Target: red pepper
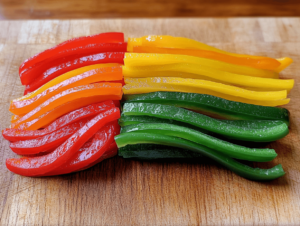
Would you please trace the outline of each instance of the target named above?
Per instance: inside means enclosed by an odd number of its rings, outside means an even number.
[[[39,137],[35,139],[14,142],[10,144],[10,146],[11,150],[17,154],[22,155],[30,155],[48,151],[58,147],[83,126],[89,121],[91,121],[87,118],[66,126],[62,128],[44,136]]]
[[[120,129],[117,121],[108,124],[102,128],[96,133],[91,141],[84,144],[76,154],[68,161],[60,167],[52,171],[39,176],[59,175],[74,172],[82,169],[92,164],[96,164],[103,155],[110,147],[111,144],[115,143],[114,138],[115,135],[119,134]]]
[[[106,101],[99,103],[93,104],[77,109],[68,113],[68,114],[64,115],[57,119],[45,128],[40,130],[24,130],[20,129],[8,128],[2,131],[2,134],[4,138],[12,142],[33,139],[39,137],[44,136],[58,130],[63,127],[71,124],[79,120],[92,117],[115,106],[119,108],[120,104],[116,105],[120,101]]]
[[[101,43],[97,44],[89,44],[85,46],[78,46],[70,49],[66,49],[49,58],[37,63],[31,67],[25,69],[20,72],[20,76],[22,84],[29,85],[36,79],[38,75],[42,74],[48,70],[64,63],[72,61],[83,57],[100,53],[111,52],[126,52],[127,47],[127,43]]]
[[[31,67],[37,63],[43,61],[52,57],[54,57],[61,52],[66,50],[67,49],[77,48],[78,46],[82,46],[91,44],[108,43],[117,43],[124,42],[124,34],[119,32],[112,32],[110,33],[104,33],[91,36],[81,37],[71,39],[64,42],[54,47],[48,49],[28,59],[23,62],[19,69],[19,73],[20,73],[25,69]],[[23,82],[22,83],[24,86]]]
[[[29,85],[27,85],[24,94],[25,95],[37,89],[49,81],[69,71],[77,69],[82,67],[91,65],[95,64],[112,63],[118,63],[123,64],[124,56],[124,52],[103,52],[105,53],[100,53],[92,55],[81,57],[78,58],[71,61],[65,61],[63,60],[55,66],[49,68],[47,64],[43,64],[44,68],[44,72],[38,77],[36,77],[36,74],[31,74],[32,77],[37,78]]]
[[[17,174],[28,176],[44,175],[45,174],[56,169],[61,166],[73,157],[76,153],[83,145],[87,141],[101,128],[108,123],[118,119],[120,116],[120,112],[118,108],[113,108],[111,109],[99,114],[87,123],[67,140],[61,145],[52,152],[48,154],[42,156],[36,157],[25,157],[17,159],[6,159],[6,165],[9,170]]]

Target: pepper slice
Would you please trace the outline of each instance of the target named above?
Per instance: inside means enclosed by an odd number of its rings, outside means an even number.
[[[61,166],[73,157],[76,153],[83,145],[87,141],[102,127],[108,123],[118,119],[120,116],[120,112],[118,108],[113,108],[111,109],[99,114],[90,121],[84,126],[80,129],[61,145],[52,152],[48,154],[42,156],[34,157],[25,157],[17,159],[6,159],[6,165],[9,170],[17,174],[25,176],[33,176],[42,175],[54,170]]]
[[[153,53],[172,54],[176,54],[193,56],[197,57],[206,58],[214,60],[226,62],[227,63],[241,65],[255,68],[260,69],[270,70],[273,71],[280,66],[280,62],[276,60],[267,61],[245,57],[239,57],[227,55],[225,54],[212,51],[197,49],[193,49],[171,48],[142,46],[133,46],[133,50],[132,51],[136,53]]]
[[[229,72],[234,74],[254,76],[255,77],[259,77],[274,78],[279,77],[277,73],[267,70],[258,69],[239,65],[230,64],[220,61],[213,60],[205,58],[183,55],[167,54],[145,53],[125,53],[125,57],[124,62],[125,66],[135,67],[146,66],[152,66],[156,65],[156,66],[168,64],[174,64],[183,63],[191,65],[194,64],[198,69],[199,72],[203,66],[205,68],[200,72],[208,74],[209,70],[220,72],[219,71]]]
[[[17,154],[22,155],[29,155],[36,154],[44,152],[48,152],[48,151],[56,148],[60,145],[76,132],[79,129],[87,123],[90,119],[88,118],[89,119],[84,119],[74,123],[61,128],[49,134],[33,139],[22,141],[18,141],[10,144],[10,146],[11,150]]]
[[[277,59],[281,64],[275,71],[279,73],[280,72],[286,68],[292,63],[293,63],[293,60],[292,59],[288,57],[283,57],[285,58],[281,58]]]
[[[51,80],[69,71],[77,69],[82,67],[91,65],[95,64],[112,63],[118,63],[123,64],[124,54],[124,52],[107,52],[103,53],[100,53],[92,55],[81,57],[78,58],[71,61],[62,62],[53,67],[46,70],[43,74],[36,78],[33,82],[26,86],[25,93],[23,94],[26,94],[35,90]],[[30,75],[33,76],[37,76],[34,74]]]
[[[284,108],[270,107],[248,104],[226,100],[221,98],[209,95],[201,94],[190,93],[170,92],[153,92],[153,93],[130,95],[124,95],[123,99],[128,103],[134,103],[138,102],[143,103],[154,103],[175,106],[197,111],[200,113],[216,118],[236,120],[254,120],[258,119],[271,120],[279,120],[284,122],[289,126],[289,111]]]
[[[285,173],[282,168],[281,164],[278,165],[270,169],[253,168],[238,162],[227,156],[210,148],[203,146],[199,144],[178,138],[173,137],[160,134],[150,133],[144,133],[132,132],[130,133],[123,133],[115,137],[116,142],[119,148],[123,147],[127,145],[142,143],[149,143],[153,144],[166,145],[174,147],[178,147],[190,150],[201,154],[214,160],[232,171],[237,174],[248,179],[253,180],[271,180],[275,179],[284,175]]]
[[[11,128],[19,128],[20,124],[22,124],[34,119],[42,115],[51,110],[71,101],[78,100],[79,98],[86,97],[98,96],[103,95],[103,96],[108,95],[122,95],[122,89],[121,91],[122,85],[119,83],[95,83],[93,84],[85,85],[71,88],[60,93],[52,97],[37,107],[33,109],[28,113],[16,122],[12,124]]]
[[[24,130],[11,128],[7,128],[1,132],[4,138],[12,142],[25,140],[34,139],[38,137],[44,136],[60,129],[65,126],[69,125],[75,122],[83,119],[92,117],[99,113],[109,109],[113,107],[117,107],[113,101],[107,101],[103,102],[89,105],[82,108],[77,109],[66,114],[57,119],[45,128],[41,130]]]
[[[68,89],[77,87],[78,86],[88,85],[89,84],[99,82],[109,82],[113,81],[122,80],[123,78],[121,67],[107,67],[103,68],[99,68],[85,72],[85,73],[72,77],[45,90],[41,93],[36,95],[33,97],[28,99],[22,100],[17,99],[12,101],[10,105],[10,111],[15,114],[26,114],[47,100],[56,95]]]
[[[104,33],[91,36],[81,37],[71,39],[64,42],[54,47],[48,49],[24,61],[21,65],[19,69],[19,73],[20,73],[24,70],[29,68],[42,61],[56,57],[59,53],[64,51],[68,49],[78,48],[78,46],[90,45],[91,43],[95,44],[104,43],[117,43],[124,42],[124,35],[123,33],[115,32],[111,32],[109,33]],[[24,85],[26,81],[22,81],[23,79],[21,78],[22,84]]]
[[[178,73],[182,73],[180,77],[187,78],[198,79],[202,79],[220,83],[242,87],[252,90],[271,91],[282,90],[286,90],[290,91],[294,85],[294,79],[279,79],[254,77],[240,74],[236,74],[211,68],[204,66],[200,66],[193,64],[178,63],[180,64],[174,64],[137,67],[133,67],[123,66],[123,71],[124,77],[131,77],[135,78],[148,77],[153,77],[154,74],[157,77],[161,76],[164,77],[176,77]]]
[[[269,142],[277,140],[282,138],[289,133],[288,127],[283,121],[278,125],[270,127],[266,127],[261,129],[257,129],[251,128],[246,129],[243,127],[228,123],[225,123],[220,120],[214,119],[204,115],[190,111],[185,109],[172,106],[162,105],[158,104],[140,103],[125,103],[123,107],[123,115],[141,115],[159,117],[157,118],[171,119],[182,122],[190,124],[211,132],[222,135],[229,138],[237,140],[251,141],[256,142]]]
[[[160,123],[142,123],[140,124],[127,126],[122,128],[121,133],[132,132],[146,132],[165,135],[176,137],[188,140],[202,145],[223,153],[223,154],[236,159],[261,162],[265,162],[273,160],[277,155],[274,149],[267,149],[249,148],[227,142],[205,134],[198,131],[181,126],[174,125],[170,124]]]

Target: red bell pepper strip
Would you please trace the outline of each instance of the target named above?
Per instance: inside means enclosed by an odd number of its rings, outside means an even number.
[[[118,108],[113,108],[111,109],[99,114],[87,123],[67,140],[61,145],[52,152],[48,154],[42,156],[34,157],[28,157],[9,159],[6,160],[6,165],[9,170],[17,174],[25,176],[32,176],[43,175],[51,171],[53,171],[64,164],[74,156],[79,149],[83,146],[85,142],[89,140],[97,131],[108,123],[118,119],[120,116],[120,112]]]
[[[78,46],[70,49],[66,49],[60,52],[52,57],[38,63],[29,68],[24,69],[20,73],[20,77],[25,85],[30,85],[37,77],[37,76],[42,74],[48,70],[64,63],[76,60],[77,59],[91,55],[94,55],[99,53],[114,52],[126,52],[127,47],[127,43],[101,43],[99,44],[89,44],[85,46]]]
[[[66,126],[49,134],[34,139],[22,141],[19,141],[11,143],[10,146],[11,150],[17,154],[22,155],[30,155],[48,151],[58,147],[59,146],[64,142],[78,130],[87,123],[91,119],[87,118]]]
[[[38,137],[44,136],[60,129],[75,122],[83,119],[92,117],[99,113],[107,110],[113,107],[119,107],[120,105],[119,101],[106,101],[99,103],[93,104],[77,109],[66,114],[57,119],[49,125],[43,129],[39,130],[25,130],[12,128],[8,128],[2,131],[2,134],[4,138],[12,142],[25,140],[34,139]]]
[[[38,77],[37,78],[35,73],[30,75],[36,78],[33,82],[26,86],[26,88],[24,94],[27,94],[37,89],[49,81],[69,71],[77,69],[82,67],[91,65],[95,64],[114,63],[118,63],[123,64],[124,62],[124,56],[125,56],[124,52],[103,52],[105,53],[100,53],[92,55],[81,57],[78,58],[71,61],[63,61],[63,60],[58,64],[57,65],[50,68],[49,68],[45,64],[45,69],[43,73]]]
[[[30,58],[25,60],[21,65],[19,69],[19,72],[34,65],[35,64],[44,60],[52,57],[58,54],[58,53],[67,49],[75,48],[79,46],[87,45],[92,43],[96,44],[97,43],[117,43],[124,42],[124,34],[119,32],[112,32],[110,33],[104,33],[90,36],[74,38],[61,43],[40,53],[37,54]]]
[[[68,161],[60,167],[52,171],[47,173],[39,176],[45,176],[58,175],[70,173],[77,171],[99,160],[104,153],[108,150],[111,144],[115,142],[114,140],[114,136],[119,133],[120,130],[117,121],[108,124],[97,132],[91,141],[84,144],[80,150]]]

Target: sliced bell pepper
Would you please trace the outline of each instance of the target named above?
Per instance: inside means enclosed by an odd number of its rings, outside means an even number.
[[[181,77],[185,78],[198,79],[202,79],[211,81],[216,82],[220,82],[224,84],[233,85],[241,87],[245,87],[248,89],[258,89],[262,91],[267,91],[286,90],[290,91],[294,85],[294,79],[278,79],[254,77],[245,75],[237,74],[232,73],[218,70],[204,66],[200,66],[193,64],[180,63],[178,64],[173,64],[154,66],[132,67],[127,66],[123,66],[123,73],[125,78],[128,77],[138,78],[145,77],[154,77],[152,76],[160,77],[155,73],[160,72],[162,77],[176,77],[179,71],[185,73]]]
[[[25,93],[26,94],[35,90],[51,80],[69,71],[77,69],[82,67],[91,65],[95,64],[112,63],[118,63],[123,64],[124,54],[124,52],[107,52],[103,53],[100,53],[92,55],[82,57],[69,61],[62,62],[51,68],[45,68],[45,71],[31,83],[30,84],[26,86]],[[31,76],[36,76],[36,74],[31,74]]]
[[[244,126],[240,126],[234,125],[235,121],[232,123],[222,122],[222,120],[218,120],[204,115],[181,108],[166,105],[143,103],[125,103],[123,107],[123,115],[140,115],[151,116],[166,119],[170,119],[190,124],[211,132],[227,137],[231,139],[248,141],[257,142],[269,142],[274,141],[280,139],[284,137],[289,133],[288,126],[283,122],[279,122],[279,125],[267,127],[264,127],[260,129],[250,128],[245,128]]]
[[[284,175],[285,173],[280,164],[270,169],[253,168],[238,162],[231,158],[223,154],[212,149],[196,143],[186,140],[165,135],[152,133],[148,132],[149,133],[130,132],[132,133],[123,133],[115,137],[116,142],[119,148],[129,145],[142,143],[153,144],[166,145],[174,147],[178,147],[190,150],[201,154],[214,160],[232,171],[237,174],[248,179],[253,180],[271,180],[275,179]]]
[[[16,122],[12,124],[11,128],[18,128],[20,124],[28,122],[40,116],[53,109],[71,101],[77,100],[77,99],[85,97],[85,98],[95,96],[122,95],[122,85],[119,83],[95,83],[71,88],[60,93],[52,97],[37,107],[29,110],[32,110]]]
[[[144,66],[149,66],[182,63],[191,64],[195,64],[198,68],[199,71],[204,66],[207,72],[210,69],[214,69],[218,71],[223,71],[243,75],[247,75],[255,77],[278,78],[278,73],[267,70],[258,69],[244,66],[231,64],[220,61],[197,57],[184,55],[172,54],[143,53],[125,53],[125,57],[124,62],[125,66],[135,67]]]
[[[25,116],[23,115],[12,115],[11,119],[11,123],[13,123],[20,119],[22,116]]]
[[[48,151],[56,148],[60,145],[65,141],[90,120],[90,118],[87,118],[61,128],[60,129],[46,135],[33,139],[23,141],[19,141],[11,143],[10,146],[11,150],[17,154],[22,155],[30,155],[39,153],[48,152]]]
[[[288,57],[283,57],[285,58],[281,58],[277,59],[281,64],[275,71],[279,73],[280,72],[286,68],[291,64],[293,63],[293,60],[292,59]]]
[[[269,70],[273,71],[280,66],[280,62],[276,60],[269,60],[267,61],[245,57],[238,57],[212,51],[197,49],[193,49],[171,48],[155,47],[143,46],[133,46],[133,50],[132,51],[136,53],[153,53],[172,54],[176,54],[193,56],[197,57],[206,58],[214,60],[221,61],[231,64],[235,64],[240,65],[261,69]]]
[[[120,107],[116,106],[115,102],[111,101],[106,101],[99,103],[93,104],[74,110],[58,118],[53,122],[45,128],[40,130],[25,130],[10,128],[8,128],[2,131],[2,134],[4,138],[12,142],[25,140],[34,139],[38,137],[44,136],[60,129],[77,121],[87,118],[93,117],[101,112],[105,111],[113,107]],[[120,103],[117,100],[116,103]]]
[[[104,33],[91,36],[81,37],[71,39],[59,44],[56,46],[48,49],[42,52],[37,54],[30,58],[24,61],[21,65],[19,69],[19,73],[23,72],[22,71],[31,67],[38,63],[48,59],[50,59],[56,56],[61,52],[66,50],[67,49],[78,48],[78,46],[83,46],[91,44],[108,43],[119,43],[124,42],[124,34],[122,33],[113,32],[109,33]],[[23,79],[21,78],[22,83],[24,86],[26,81],[22,81]]]
[[[25,176],[31,176],[42,175],[47,173],[56,169],[64,164],[73,157],[80,148],[101,128],[108,123],[118,119],[120,116],[120,112],[118,108],[113,108],[111,109],[99,114],[91,120],[84,126],[80,129],[61,145],[52,152],[48,154],[42,156],[34,157],[28,157],[8,159],[6,161],[6,165],[9,170],[17,174]]]
[[[94,69],[70,78],[49,88],[29,99],[21,100],[17,99],[12,101],[10,105],[10,111],[15,114],[26,114],[43,103],[44,102],[54,96],[68,89],[74,88],[78,86],[88,85],[89,84],[99,82],[108,82],[122,80],[123,78],[122,71],[120,66],[116,67],[109,67]]]

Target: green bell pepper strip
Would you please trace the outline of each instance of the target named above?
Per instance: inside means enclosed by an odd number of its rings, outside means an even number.
[[[218,134],[222,135],[231,139],[247,141],[260,142],[269,142],[277,140],[282,138],[287,135],[289,131],[287,125],[283,122],[278,125],[270,127],[265,127],[261,129],[257,129],[242,127],[227,123],[225,123],[220,120],[214,119],[204,115],[190,111],[185,109],[172,106],[156,104],[142,103],[125,103],[123,107],[123,114],[127,116],[128,115],[141,115],[159,117],[157,118],[171,119],[182,122],[187,123],[205,130]]]
[[[213,115],[219,118],[225,119],[238,120],[279,120],[284,122],[289,126],[289,112],[286,108],[270,107],[262,106],[243,103],[232,101],[209,95],[203,94],[190,93],[172,92],[154,92],[152,93],[141,94],[131,95],[125,95],[123,97],[126,101],[126,103],[148,103],[169,105],[179,107],[190,109],[204,114]]]
[[[120,133],[133,132],[139,132],[143,133],[146,132],[171,136],[180,138],[188,140],[202,145],[223,153],[223,154],[233,158],[244,160],[262,162],[270,161],[274,159],[277,155],[274,149],[263,149],[249,148],[237,145],[224,141],[194,130],[185,127],[174,125],[162,123],[142,123],[135,125],[130,125],[122,128]]]
[[[252,180],[272,180],[282,176],[286,173],[283,171],[281,164],[277,165],[271,169],[267,169],[253,168],[238,162],[231,158],[219,152],[205,146],[197,144],[193,142],[178,138],[159,134],[151,133],[141,133],[133,132],[129,133],[123,133],[114,137],[119,149],[127,145],[142,143],[149,143],[156,144],[165,145],[187,149],[192,151],[197,152],[212,159],[231,170],[237,174],[245,178]]]

